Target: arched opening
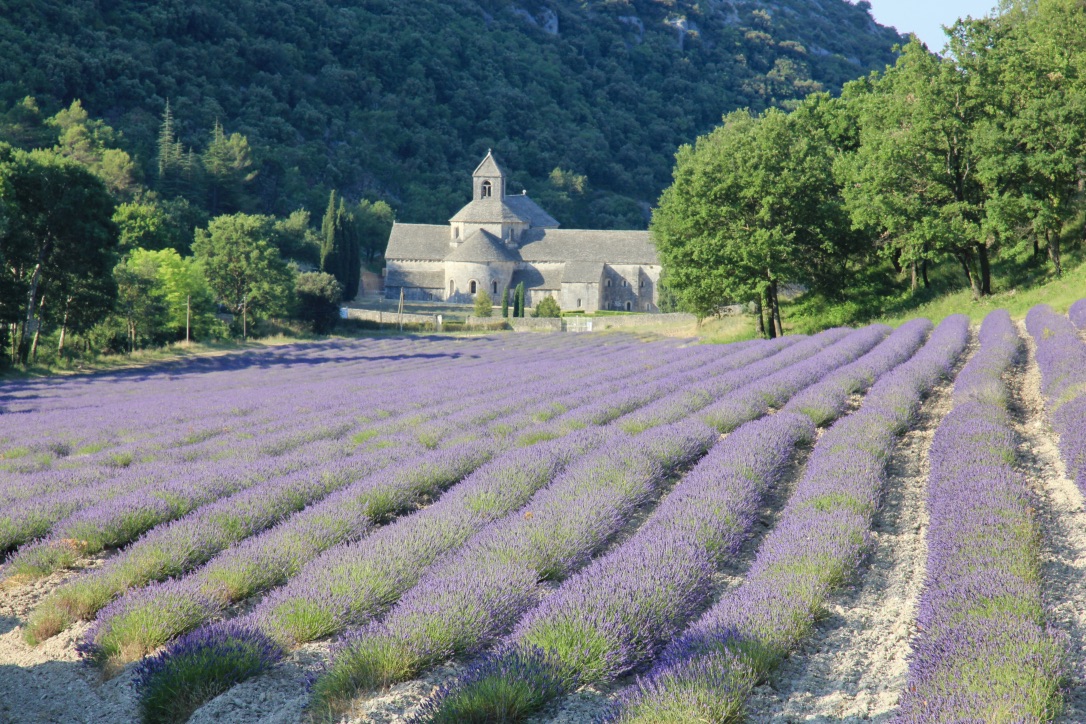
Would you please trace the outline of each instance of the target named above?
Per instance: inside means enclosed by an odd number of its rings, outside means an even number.
[[[497,295],[498,291],[498,285],[496,281],[492,281],[492,293],[493,295]]]
[[[623,289],[627,287],[627,280],[623,279],[622,282]]]
[[[492,193],[492,185],[490,181],[484,181],[481,186],[481,198],[487,198],[491,197]]]
[[[477,294],[477,283],[474,279],[469,282],[469,290],[470,294]]]
[[[645,281],[643,278],[641,281],[640,279],[639,288],[643,289],[645,286]]]
[[[577,300],[577,308],[581,308],[582,306],[582,301],[579,297]]]
[[[611,279],[607,279],[606,282],[606,287],[611,287],[611,283],[612,281]]]
[[[627,301],[625,304],[625,310],[627,311],[631,311],[632,307],[631,302]]]
[[[454,295],[455,291],[454,281],[450,279],[449,284],[449,296],[450,298]]]

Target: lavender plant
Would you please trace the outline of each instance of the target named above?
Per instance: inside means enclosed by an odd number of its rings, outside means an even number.
[[[783,473],[798,444],[813,439],[814,427],[808,418],[788,412],[745,425],[715,447],[686,475],[630,540],[569,579],[519,623],[505,647],[452,684],[446,685],[428,704],[420,721],[484,720],[488,712],[501,708],[507,721],[521,721],[553,699],[582,684],[611,681],[652,659],[704,604],[716,566],[736,552],[754,527],[765,493]],[[499,700],[512,687],[519,695],[514,701]],[[531,668],[515,665],[526,658],[537,661]]]
[[[1071,477],[1082,491],[1086,492],[1086,346],[1067,317],[1056,314],[1048,305],[1037,305],[1027,314],[1026,325],[1036,344],[1036,360],[1040,370],[1046,413],[1059,438],[1061,456]]]
[[[923,396],[942,378],[947,376],[970,338],[968,319],[960,315],[946,318],[914,357],[873,384],[860,410],[834,423],[815,447],[802,478],[774,528],[761,545],[745,580],[670,644],[647,677],[626,692],[612,718],[618,721],[659,721],[668,720],[701,721],[722,712],[740,711],[744,697],[807,633],[828,595],[856,569],[868,544],[870,522],[877,506],[887,460],[896,440],[915,413]],[[704,686],[697,672],[708,669],[724,686],[711,690]]]
[[[927,569],[917,622],[918,635],[913,639],[908,682],[901,699],[897,721],[913,723],[972,720],[1045,721],[1059,711],[1063,653],[1059,642],[1046,630],[1041,588],[1039,533],[1033,511],[1035,506],[1027,481],[1014,469],[1016,440],[1008,410],[1008,393],[1003,377],[1018,356],[1021,341],[1007,312],[998,310],[988,315],[980,331],[980,350],[960,373],[954,391],[954,408],[940,424],[931,445],[928,493],[929,524]]]
[[[1071,305],[1068,316],[1072,323],[1081,331],[1086,331],[1086,299],[1080,299]]]

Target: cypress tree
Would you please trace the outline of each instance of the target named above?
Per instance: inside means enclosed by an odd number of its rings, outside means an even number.
[[[321,271],[333,275],[343,288],[343,300],[350,300],[357,296],[361,273],[361,257],[358,222],[341,197],[337,199],[337,193],[332,190],[321,228]]]
[[[333,189],[330,193],[328,205],[321,226],[321,244],[320,259],[321,271],[335,275],[332,267],[334,263],[332,257],[335,247],[336,225],[337,221],[336,210],[336,193]]]
[[[515,294],[514,307],[514,316],[523,318],[525,315],[525,291],[523,281],[517,285]]]
[[[501,309],[501,315],[504,319],[509,317],[509,303],[508,305],[509,289],[505,287],[502,292]]]

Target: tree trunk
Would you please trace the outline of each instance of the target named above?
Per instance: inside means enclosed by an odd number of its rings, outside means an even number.
[[[895,270],[896,274],[901,274],[903,270],[901,263],[900,264],[901,250],[899,249],[894,251],[890,258],[892,265]]]
[[[910,262],[910,271],[911,281],[910,285],[911,291],[915,292],[918,288],[918,265],[916,261]]]
[[[63,357],[65,344],[66,332],[66,327],[69,313],[69,309],[72,299],[70,296],[66,298],[65,307],[62,319],[62,325],[60,331],[58,346],[58,358]]]
[[[925,289],[930,288],[930,283],[928,275],[928,260],[924,259],[921,263],[921,274]]]
[[[1057,278],[1062,277],[1062,265],[1059,234],[1050,232],[1052,230],[1046,230],[1045,234],[1047,246],[1048,259],[1052,262],[1055,272]]]
[[[1033,234],[1033,258],[1035,259],[1039,257],[1040,255],[1039,238],[1035,231]]]
[[[971,266],[972,261],[968,254],[963,253],[955,255],[962,267],[970,287],[972,298],[975,301],[979,301],[981,295],[979,286],[977,276]]]
[[[775,326],[772,314],[772,299],[768,289],[764,293],[764,301],[763,306],[766,312],[768,325],[766,325],[767,339],[773,339],[776,337]]]
[[[757,317],[758,332],[760,337],[764,338],[768,338],[763,313],[763,307],[760,298],[754,301],[755,309],[755,313]]]
[[[38,317],[32,342],[30,352],[29,359],[35,363],[37,360],[37,354],[40,337],[40,333],[42,324],[41,315],[44,309],[45,303],[45,296],[43,295],[38,307]]]
[[[991,276],[989,255],[987,246],[984,244],[978,244],[978,256],[980,264],[981,280],[981,294],[986,296],[991,294]]]
[[[45,260],[52,245],[46,244],[40,250],[31,281],[28,296],[26,316],[22,323],[18,341],[19,357],[20,362],[24,364],[27,362],[28,348],[26,342],[26,334],[31,321],[35,318],[37,293]]]
[[[783,336],[783,328],[781,323],[778,293],[778,286],[776,280],[773,280],[770,285],[770,293],[772,297],[772,308],[773,322],[777,336]]]

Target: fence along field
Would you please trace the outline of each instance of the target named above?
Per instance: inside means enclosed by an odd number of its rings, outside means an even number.
[[[742,720],[752,693],[824,625],[820,615],[846,585],[861,585],[882,498],[895,480],[886,463],[935,387],[955,383],[950,411],[938,426],[930,452],[928,558],[900,703],[882,715],[904,722],[954,721],[967,716],[1042,722],[1059,716],[1077,656],[1046,625],[1037,496],[1021,469],[1008,399],[1021,371],[1023,340],[1007,315],[996,311],[975,331],[964,317],[881,326],[719,346],[625,338],[419,338],[317,343],[94,377],[8,383],[0,391],[0,598],[22,601],[9,631],[0,634],[0,711],[26,720],[91,716],[113,682],[129,682],[115,711],[148,722],[183,721],[232,692],[254,692],[300,656],[316,656],[308,675],[279,688],[247,714],[242,693],[230,703],[239,721],[270,713],[301,720],[363,720],[369,714],[419,722],[589,720],[641,722]],[[1086,300],[1064,317],[1042,306],[1025,323],[1036,347],[1047,420],[1070,475],[1086,492]],[[56,649],[101,680],[60,704],[28,696],[20,655]],[[55,698],[64,699],[64,677],[57,677]]]

